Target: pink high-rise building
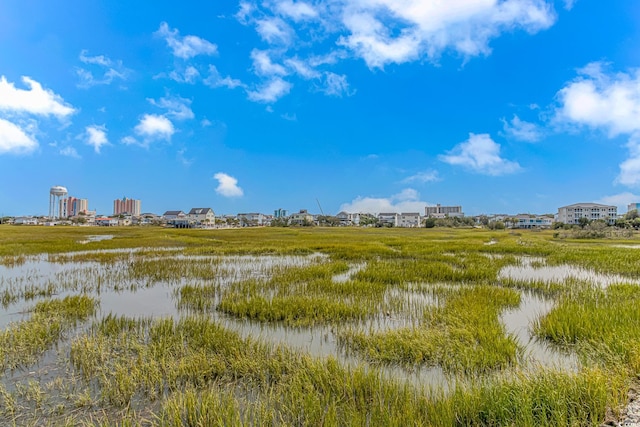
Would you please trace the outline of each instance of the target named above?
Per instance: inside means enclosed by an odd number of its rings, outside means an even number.
[[[130,199],[126,198],[114,200],[114,205],[113,214],[115,215],[126,214],[134,216],[139,216],[141,211],[141,201],[134,199]]]
[[[71,197],[65,198],[60,200],[59,205],[59,214],[60,218],[66,218],[76,216],[81,213],[86,214],[88,211],[88,199],[81,199],[70,196]]]

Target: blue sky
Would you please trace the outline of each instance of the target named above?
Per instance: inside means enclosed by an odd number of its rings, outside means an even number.
[[[462,205],[464,213],[554,213],[560,205],[590,201],[614,204],[624,213],[628,202],[640,202],[640,5],[637,1],[561,0],[344,0],[182,1],[91,1],[3,0],[0,4],[0,215],[47,214],[49,187],[64,185],[72,196],[89,199],[89,208],[111,214],[114,198],[139,198],[146,213],[211,206],[218,214],[307,209],[334,215],[340,211],[422,211],[426,204]]]

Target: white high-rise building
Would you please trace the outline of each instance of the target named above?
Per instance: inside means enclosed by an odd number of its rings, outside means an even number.
[[[586,218],[591,221],[594,220],[603,220],[610,224],[614,224],[617,217],[617,208],[616,206],[593,203],[578,203],[558,208],[557,220],[562,223],[569,224],[580,224],[580,218]]]

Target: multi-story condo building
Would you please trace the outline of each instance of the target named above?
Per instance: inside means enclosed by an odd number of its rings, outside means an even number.
[[[630,203],[627,207],[627,212],[629,212],[633,210],[638,210],[636,211],[640,212],[640,203]]]
[[[617,217],[617,207],[615,206],[592,203],[578,203],[558,208],[558,212],[557,217],[558,221],[567,224],[580,224],[580,218],[586,218],[589,220],[603,220],[610,224],[614,224]]]
[[[187,215],[189,219],[195,221],[196,224],[201,225],[208,225],[213,226],[215,223],[215,215],[214,211],[210,208],[192,208]]]
[[[78,214],[82,213],[84,214],[88,212],[88,199],[81,199],[69,196],[71,197],[65,198],[60,200],[59,205],[59,212],[61,218],[66,218],[78,215]]]
[[[429,206],[425,207],[425,216],[432,218],[444,218],[448,216],[451,217],[460,217],[464,216],[461,206],[441,206],[439,203],[435,206]]]
[[[420,227],[421,223],[420,214],[418,213],[401,213],[399,217],[399,221],[398,226],[403,227],[415,228]]]
[[[399,224],[399,220],[400,214],[396,213],[379,213],[378,216],[378,220],[380,224],[388,226],[397,227]]]
[[[114,207],[113,211],[114,215],[122,215],[126,214],[134,216],[140,216],[141,208],[141,201],[134,199],[130,199],[126,198],[114,200]]]

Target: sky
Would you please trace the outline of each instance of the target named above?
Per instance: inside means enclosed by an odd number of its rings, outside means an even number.
[[[426,205],[461,205],[465,214],[555,213],[560,206],[581,202],[613,203],[624,214],[628,203],[640,201],[640,4],[635,0],[315,0],[138,1],[2,0],[0,4],[0,215],[47,215],[50,186],[66,186],[70,196],[89,199],[89,208],[101,214],[112,214],[114,198],[140,198],[143,212],[187,211],[194,207],[212,207],[217,214],[248,212],[272,213],[279,208],[334,215],[343,210],[354,212],[422,212]]]

